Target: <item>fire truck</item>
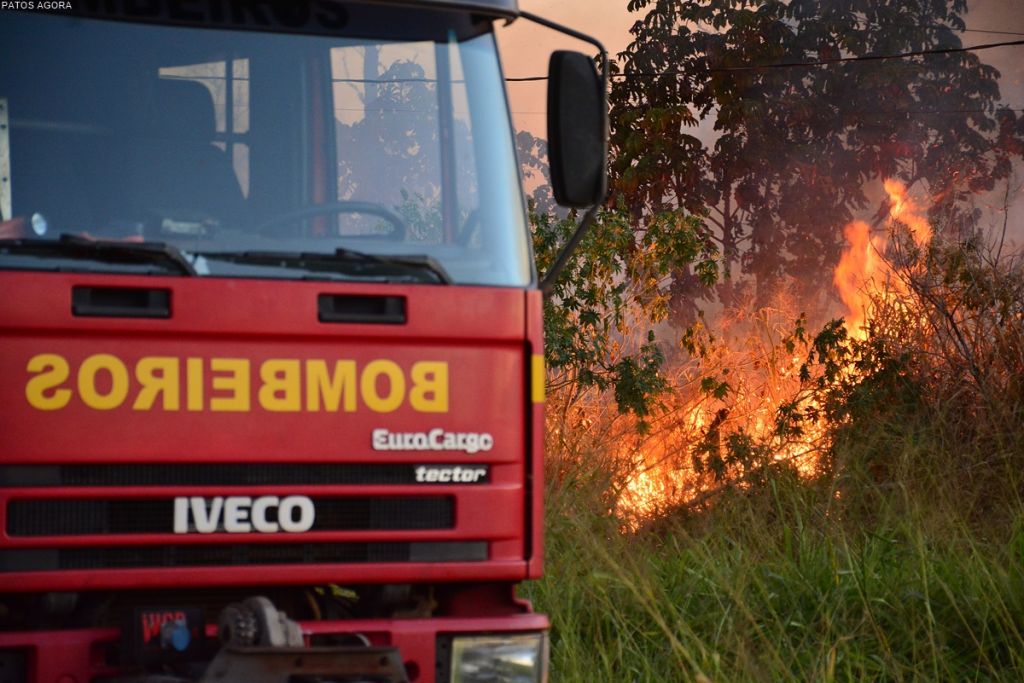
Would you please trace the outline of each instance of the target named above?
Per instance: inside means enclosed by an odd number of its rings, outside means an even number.
[[[605,195],[607,58],[592,38],[521,10],[515,0],[77,0],[0,3],[0,680],[57,683],[546,681],[549,621],[516,595],[516,585],[542,573],[544,380],[542,313],[544,295]],[[547,78],[549,155],[554,196],[563,206],[590,209],[549,273],[537,275],[495,32],[511,21],[531,21],[592,43],[585,51],[553,53]]]

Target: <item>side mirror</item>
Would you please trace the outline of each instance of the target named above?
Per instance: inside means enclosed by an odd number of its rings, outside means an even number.
[[[573,208],[581,208],[600,204],[604,200],[607,189],[606,163],[607,149],[607,109],[604,84],[591,58],[579,52],[555,51],[550,58],[548,85],[548,132],[552,187],[555,199],[560,205]]]

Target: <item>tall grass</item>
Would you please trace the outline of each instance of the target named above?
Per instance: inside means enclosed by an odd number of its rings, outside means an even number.
[[[846,517],[843,505],[827,487],[779,479],[756,493],[730,493],[709,511],[664,522],[635,534],[623,534],[615,517],[599,515],[573,490],[550,491],[546,579],[526,587],[527,596],[552,619],[552,675],[554,681],[1024,680],[1024,509],[1018,507],[985,534],[958,512],[954,499],[924,507],[893,490],[894,505],[877,510],[869,526]]]

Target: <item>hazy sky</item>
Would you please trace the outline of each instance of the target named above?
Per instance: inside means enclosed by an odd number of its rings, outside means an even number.
[[[631,39],[629,29],[637,17],[626,10],[627,0],[520,0],[520,8],[590,35],[602,41],[613,56],[626,48]],[[506,75],[510,77],[546,75],[549,56],[555,49],[573,49],[591,54],[595,51],[590,45],[524,20],[518,20],[510,26],[498,31]],[[546,81],[508,84],[515,127],[529,130],[536,135],[545,137],[545,113]]]
[[[519,0],[521,8],[589,34],[601,40],[612,55],[624,50],[631,40],[629,29],[643,14],[627,12],[627,0]],[[507,76],[529,76],[546,74],[548,57],[554,49],[576,49],[591,53],[590,46],[524,20],[520,20],[498,32]],[[969,11],[965,18],[970,31],[962,34],[964,46],[1024,39],[1024,0],[968,0]],[[1016,108],[1024,108],[1024,45],[988,50],[981,53],[983,60],[1002,71],[1001,88],[1004,100]],[[544,137],[546,83],[542,81],[527,83],[509,83],[511,104],[517,128],[524,128]],[[987,33],[981,30],[1018,33],[1022,35]]]

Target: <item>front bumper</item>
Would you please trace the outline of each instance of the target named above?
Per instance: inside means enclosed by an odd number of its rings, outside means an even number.
[[[404,664],[410,683],[432,683],[437,680],[438,671],[446,671],[447,661],[438,661],[439,643],[454,635],[494,635],[546,631],[549,625],[546,615],[518,614],[498,617],[446,617],[419,619],[391,619],[300,622],[307,644],[326,643],[333,637],[362,635],[372,646],[397,648]],[[86,683],[129,673],[118,665],[121,634],[120,629],[80,629],[57,631],[29,631],[0,633],[0,655],[7,653],[24,662],[27,682],[35,683]],[[216,638],[216,627],[207,627],[207,637]]]

